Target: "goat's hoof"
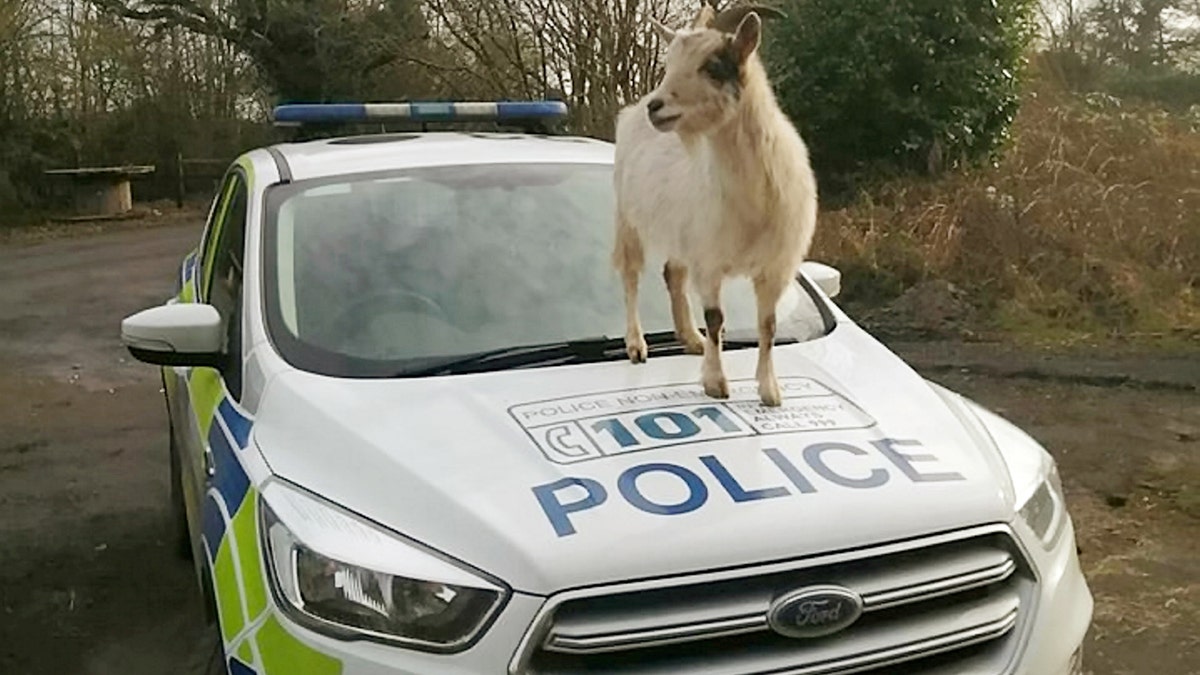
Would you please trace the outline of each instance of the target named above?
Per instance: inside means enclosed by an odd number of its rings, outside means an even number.
[[[641,363],[645,363],[647,359],[648,349],[647,345],[644,339],[640,339],[633,341],[626,339],[626,352],[631,362],[636,364]]]
[[[730,396],[728,382],[723,376],[718,378],[705,379],[703,384],[705,393],[710,397],[718,399],[728,399]]]
[[[780,387],[776,380],[772,379],[765,381],[760,381],[759,386],[759,393],[762,404],[768,407],[777,407],[782,405],[782,399]]]

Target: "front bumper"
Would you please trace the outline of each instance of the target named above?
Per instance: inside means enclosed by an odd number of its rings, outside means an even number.
[[[339,663],[341,675],[506,675],[515,651],[545,602],[545,598],[515,593],[492,626],[473,647],[459,654],[443,655],[423,653],[367,641],[346,642],[327,637],[296,625],[275,610],[274,617],[292,638]],[[1080,649],[1092,616],[1093,599],[1082,573],[1076,551],[1073,526],[1068,519],[1055,551],[1032,547],[1025,553],[1038,572],[1038,582],[1035,615],[1027,629],[1027,641],[1018,652],[1017,662],[1006,672],[1014,675],[1077,675],[1081,674]],[[290,674],[305,675],[305,671],[287,670]],[[274,673],[269,663],[267,668],[258,672]]]
[[[1028,552],[1039,572],[1038,608],[1023,655],[1014,673],[1018,675],[1078,675],[1082,670],[1082,644],[1092,618],[1094,602],[1079,563],[1073,524],[1068,516],[1056,550],[1049,552],[1032,549]]]

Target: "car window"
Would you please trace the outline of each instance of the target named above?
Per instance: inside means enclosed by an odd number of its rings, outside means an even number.
[[[230,198],[233,186],[240,178],[236,168],[232,168],[226,173],[210,205],[199,247],[198,265],[200,285],[204,287],[204,281],[208,276],[207,272],[210,271],[212,255],[220,219]]]
[[[420,168],[380,175],[342,177],[271,187],[266,225],[268,318],[285,358],[330,373],[386,372],[405,360],[465,354],[506,347],[625,334],[623,289],[611,262],[614,196],[611,164],[502,164]],[[780,335],[806,339],[823,326],[810,298],[796,285],[780,303]],[[726,285],[727,336],[756,338],[756,305],[749,281],[736,281]],[[643,328],[647,332],[672,331],[669,303],[660,272],[647,268],[639,300]]]
[[[234,174],[226,204],[219,209],[214,234],[216,238],[211,249],[211,254],[203,276],[205,287],[204,300],[216,308],[222,318],[222,323],[226,331],[226,361],[221,371],[231,395],[240,400],[242,364],[241,335],[243,267],[248,196],[247,184],[240,172]]]

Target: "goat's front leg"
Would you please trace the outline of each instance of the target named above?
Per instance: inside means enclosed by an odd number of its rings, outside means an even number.
[[[675,334],[684,347],[685,352],[689,354],[702,354],[704,350],[704,339],[693,322],[690,305],[688,301],[686,284],[687,278],[687,268],[683,264],[669,260],[664,264],[663,275],[668,289],[671,305]]]
[[[775,276],[757,276],[754,281],[757,303],[759,340],[759,352],[756,374],[761,402],[767,406],[780,406],[782,402],[781,391],[774,369],[772,352],[776,330],[776,306],[788,281],[786,277],[782,280]]]
[[[618,223],[613,254],[613,262],[623,279],[627,329],[625,337],[625,344],[628,357],[634,363],[643,363],[647,360],[648,349],[640,323],[638,311],[638,290],[639,278],[644,266],[644,251],[640,237],[636,230],[622,221]]]
[[[720,301],[720,294],[722,278],[719,274],[712,277],[702,279],[698,285],[703,305],[707,336],[704,353],[702,371],[702,383],[706,394],[712,397],[722,399],[729,398],[729,387],[724,373],[721,355],[724,320],[724,315]]]

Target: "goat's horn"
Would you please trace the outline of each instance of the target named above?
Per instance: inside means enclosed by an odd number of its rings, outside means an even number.
[[[762,18],[785,18],[786,14],[780,10],[769,6],[751,4],[731,7],[718,13],[712,23],[712,27],[717,30],[728,33],[733,33],[746,15],[752,12],[757,12]]]
[[[701,8],[694,20],[692,26],[693,29],[702,28],[707,28],[711,26],[715,20],[716,16],[715,8],[707,1],[703,3]]]

